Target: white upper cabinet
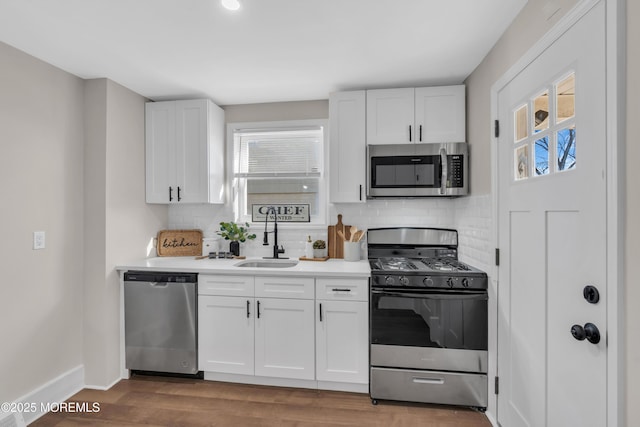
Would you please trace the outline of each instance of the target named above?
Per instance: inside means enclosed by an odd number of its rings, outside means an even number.
[[[443,143],[450,142],[465,142],[466,127],[465,104],[465,86],[461,85],[451,86],[371,90],[366,92],[367,103],[366,114],[367,144]]]
[[[454,86],[415,88],[415,121],[418,132],[418,138],[416,142],[437,143],[462,142],[466,141],[466,121],[465,88],[464,84]]]
[[[366,199],[365,175],[366,161],[366,91],[349,91],[330,94],[329,101],[330,133],[330,202],[335,203],[364,203]]]
[[[367,144],[397,144],[415,142],[414,109],[414,88],[402,88],[400,89],[391,89],[371,90],[367,91]]]
[[[146,104],[146,203],[224,203],[224,111],[208,99],[154,102]]]

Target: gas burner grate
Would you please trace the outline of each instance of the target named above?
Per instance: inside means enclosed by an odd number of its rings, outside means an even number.
[[[405,258],[381,258],[378,260],[380,266],[382,270],[387,270],[406,271],[417,270],[418,268],[409,260]]]
[[[422,259],[421,261],[430,268],[437,271],[470,271],[471,269],[465,264],[453,259],[437,258],[439,259]]]

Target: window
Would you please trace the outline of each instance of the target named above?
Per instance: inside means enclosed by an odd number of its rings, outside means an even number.
[[[575,73],[571,72],[553,84],[550,84],[535,96],[515,108],[513,113],[514,170],[514,177],[516,181],[525,180],[532,177],[548,175],[576,169],[576,137],[575,114]]]
[[[325,224],[325,183],[323,174],[326,121],[304,121],[249,123],[229,124],[229,137],[233,144],[233,191],[235,198],[234,207],[238,221],[251,222],[252,204],[288,204],[292,203],[309,204],[311,220],[311,224]]]

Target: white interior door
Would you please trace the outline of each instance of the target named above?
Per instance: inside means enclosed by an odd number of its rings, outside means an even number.
[[[498,93],[498,109],[501,131],[498,143],[498,236],[501,258],[498,276],[498,373],[500,380],[496,418],[503,427],[534,426],[568,427],[606,426],[607,385],[606,304],[606,191],[605,26],[604,1],[594,7]],[[572,328],[579,337],[588,322],[597,326],[602,337],[598,343],[573,338]],[[600,302],[590,303],[582,296],[585,285],[593,285],[599,290]]]

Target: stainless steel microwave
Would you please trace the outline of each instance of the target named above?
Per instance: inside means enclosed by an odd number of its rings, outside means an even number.
[[[367,145],[367,198],[411,197],[446,196],[462,196],[468,194],[468,150],[467,143],[457,143],[431,144],[427,143],[417,144]]]

